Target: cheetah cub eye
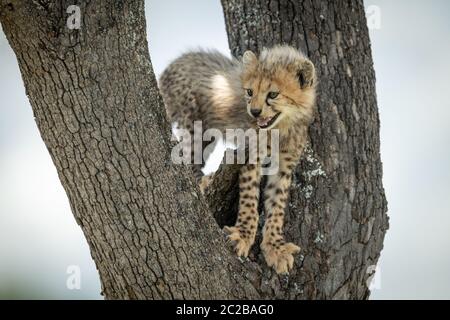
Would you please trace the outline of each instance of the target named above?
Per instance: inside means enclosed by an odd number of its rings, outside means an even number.
[[[270,99],[276,99],[278,97],[279,93],[280,92],[269,92],[268,97]]]

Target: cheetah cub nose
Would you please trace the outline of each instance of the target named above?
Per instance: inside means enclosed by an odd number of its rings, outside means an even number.
[[[260,109],[251,109],[250,111],[252,115],[256,118],[257,117],[261,114],[262,110]]]

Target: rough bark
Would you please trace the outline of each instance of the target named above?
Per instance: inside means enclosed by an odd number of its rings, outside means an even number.
[[[230,253],[221,233],[186,169],[172,165],[170,155],[170,130],[156,85],[148,52],[143,1],[92,1],[81,5],[82,25],[80,30],[70,30],[65,26],[68,15],[65,10],[73,1],[0,1],[0,20],[9,42],[16,54],[26,89],[39,130],[52,158],[69,199],[74,216],[84,232],[100,275],[104,295],[108,298],[232,298],[257,297],[256,290],[240,274],[241,264]]]
[[[248,49],[258,52],[262,48],[285,42],[303,50],[316,65],[319,79],[317,117],[309,131],[310,145],[295,173],[285,233],[288,240],[298,244],[302,247],[303,263],[290,275],[289,282],[293,289],[289,293],[285,292],[280,296],[298,298],[347,298],[360,299],[369,297],[367,283],[379,258],[388,224],[387,205],[382,184],[382,164],[380,158],[379,118],[376,99],[375,76],[363,1],[324,1],[318,0],[300,1],[278,0],[222,0],[230,48],[233,55],[239,57]]]
[[[304,262],[297,258],[297,269],[289,276],[278,276],[266,267],[257,250],[251,260],[241,261],[230,250],[210,211],[225,216],[232,212],[230,202],[232,197],[224,198],[218,190],[208,195],[211,211],[193,183],[192,175],[184,167],[173,165],[170,158],[169,128],[154,77],[148,52],[143,1],[87,1],[80,5],[82,16],[81,30],[70,30],[66,27],[67,9],[71,1],[19,1],[0,0],[0,23],[16,55],[37,124],[69,199],[74,216],[84,232],[100,275],[104,296],[109,299],[228,298],[362,298],[368,296],[365,284],[367,265],[376,263],[387,224],[381,180],[378,139],[378,120],[374,89],[374,78],[366,29],[361,5],[354,6],[356,13],[344,6],[330,5],[328,14],[340,13],[340,17],[327,17],[325,21],[310,21],[318,16],[317,12],[304,13],[296,10],[290,20],[292,42],[302,43],[304,34],[308,34],[309,52],[316,63],[326,59],[320,67],[321,82],[319,106],[319,116],[312,128],[312,154],[302,165],[296,176],[296,183],[305,182],[301,190],[313,190],[307,193],[294,189],[292,193],[293,208],[288,215],[288,238],[303,245]],[[238,55],[246,47],[257,48],[278,41],[276,18],[289,3],[273,1],[279,7],[268,8],[262,1],[255,7],[264,18],[247,33],[229,36],[233,52]],[[248,26],[237,17],[256,19],[250,9],[251,2],[225,1],[224,6],[229,30]],[[222,190],[233,188],[234,170],[224,170],[224,184],[216,186]],[[266,30],[271,16],[273,32],[266,42],[251,35]],[[314,170],[320,164],[326,176]],[[297,30],[303,21],[308,31]],[[354,75],[348,78],[348,67]]]

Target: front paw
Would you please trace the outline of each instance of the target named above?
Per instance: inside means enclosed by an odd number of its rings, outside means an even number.
[[[238,227],[230,227],[226,226],[224,229],[228,236],[228,240],[233,243],[234,248],[238,256],[248,257],[250,249],[254,242],[254,237],[252,237],[250,232],[245,230]]]
[[[294,260],[293,254],[300,252],[300,247],[292,243],[279,244],[268,242],[262,242],[261,246],[265,259],[269,267],[273,267],[278,274],[284,274],[289,272],[293,268]]]

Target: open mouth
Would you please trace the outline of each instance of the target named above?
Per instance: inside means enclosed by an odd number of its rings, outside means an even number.
[[[278,113],[271,117],[264,117],[266,118],[261,117],[257,118],[257,124],[261,129],[265,129],[270,127],[273,123],[274,124],[278,117],[280,116],[281,112]]]

